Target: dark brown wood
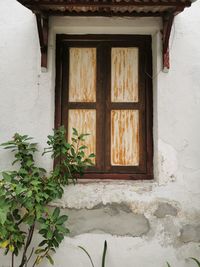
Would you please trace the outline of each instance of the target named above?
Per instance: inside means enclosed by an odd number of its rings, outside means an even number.
[[[49,7],[47,6],[64,7],[94,7],[103,8],[124,7],[145,6],[165,6],[169,7],[178,6],[190,6],[192,2],[188,1],[183,2],[181,1],[150,1],[152,0],[146,1],[138,1],[134,0],[128,1],[116,1],[111,3],[109,0],[103,2],[103,1],[94,2],[94,0],[89,0],[72,2],[67,0],[63,1],[57,1],[55,2],[43,0],[36,1],[32,0],[18,0],[18,2],[29,7],[37,7],[44,6]]]
[[[57,40],[56,67],[57,65],[56,84],[56,117],[55,126],[63,124],[67,129],[68,113],[68,108],[91,108],[96,109],[97,115],[97,126],[96,130],[97,136],[96,150],[97,154],[96,161],[96,170],[94,174],[94,169],[90,169],[84,178],[89,179],[153,179],[153,166],[152,113],[152,83],[149,77],[152,74],[151,69],[151,36],[115,35],[90,35],[82,36],[58,35]],[[111,166],[110,163],[110,118],[112,109],[134,109],[139,110],[140,116],[139,128],[140,134],[140,162],[139,166]],[[97,88],[96,103],[77,103],[68,101],[69,67],[69,60],[68,51],[71,46],[74,47],[97,47]],[[139,47],[139,103],[111,103],[111,47]],[[147,72],[149,75],[145,75]]]
[[[62,53],[63,49],[62,44],[59,39],[58,37],[56,40],[56,70],[55,89],[55,119],[54,126],[55,124],[55,129],[57,129],[61,126],[62,122],[61,110],[62,102],[61,98],[62,94]]]
[[[174,19],[174,14],[172,13],[168,14],[167,13],[164,17],[163,15],[163,69],[168,69],[170,68],[169,57],[169,41],[172,27]]]
[[[169,14],[164,16],[163,17],[163,51],[165,54],[167,50],[169,45],[169,40],[172,27],[174,18],[174,15],[173,14]]]
[[[47,68],[47,62],[48,44],[48,17],[44,17],[40,14],[36,14],[36,18],[38,31],[40,45],[41,53],[41,67]]]
[[[153,11],[145,12],[115,12],[109,11],[111,12],[105,11],[96,11],[94,12],[90,11],[86,12],[82,11],[78,12],[72,11],[67,11],[51,10],[47,11],[43,10],[43,14],[45,14],[48,16],[69,16],[73,17],[80,16],[99,17],[103,17],[101,16],[108,17],[162,17],[160,16],[164,15],[165,11],[161,12],[151,12]],[[172,8],[170,10],[174,8],[172,6]],[[175,10],[176,10],[175,6],[174,9]]]
[[[160,0],[156,1],[151,0],[145,1],[132,0],[112,1],[108,0],[102,1],[84,0],[80,1],[62,0],[64,1],[38,0],[16,0],[31,10],[36,13],[38,29],[40,37],[41,53],[41,63],[42,67],[47,67],[48,22],[48,17],[53,15],[54,16],[91,16],[122,17],[163,17],[163,33],[163,69],[169,69],[169,51],[168,47],[171,28],[173,21],[173,17],[183,11],[185,7],[190,7],[192,2],[191,0],[183,1],[177,0],[173,1],[169,0],[164,1]],[[46,16],[42,24],[41,22],[41,15]],[[143,8],[147,8],[148,6],[148,11],[144,12]],[[90,8],[90,11],[85,11],[84,8]],[[160,7],[161,8],[160,12],[155,10]],[[135,6],[134,10],[131,9]],[[69,10],[72,8],[73,6],[73,10]],[[170,17],[168,17],[170,13]]]
[[[141,180],[151,180],[153,179],[153,175],[146,173],[148,174],[142,174],[134,173],[136,174],[130,173],[99,173],[94,173],[90,172],[92,173],[85,173],[82,177],[78,176],[76,177],[81,180],[80,181],[84,179],[95,180],[93,179],[106,180]]]
[[[145,87],[147,88],[146,93],[146,138],[147,156],[147,160],[146,158],[147,166],[147,170],[148,177],[152,177],[153,179],[153,88],[153,82],[151,77],[153,76],[152,69],[152,53],[151,49],[148,49],[150,45],[148,41],[146,43],[147,48],[147,52],[145,55],[146,59],[145,60],[146,64],[145,65]]]

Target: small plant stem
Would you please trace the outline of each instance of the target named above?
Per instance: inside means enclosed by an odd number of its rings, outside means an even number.
[[[35,226],[35,222],[34,221],[33,225],[30,226],[27,239],[24,249],[24,251],[22,256],[21,265],[20,263],[19,267],[23,267],[27,261],[27,257],[26,254],[29,246],[32,240],[34,230]]]
[[[50,249],[48,249],[43,255],[39,256],[38,255],[32,267],[36,267],[35,266],[39,257],[43,258],[46,257],[46,256],[48,253]]]
[[[11,266],[14,267],[14,252],[12,252],[12,262]]]
[[[27,258],[27,263],[28,263],[34,251],[34,248],[32,248],[31,252],[28,259]]]

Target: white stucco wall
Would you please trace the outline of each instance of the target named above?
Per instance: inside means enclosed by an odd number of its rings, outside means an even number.
[[[164,267],[167,260],[174,266],[178,267],[195,266],[188,261],[184,261],[188,256],[200,256],[198,242],[184,242],[180,240],[181,230],[187,224],[194,226],[199,224],[200,212],[200,108],[200,1],[195,2],[193,6],[176,17],[171,36],[170,55],[171,67],[169,73],[162,73],[160,30],[162,26],[159,19],[83,18],[50,18],[50,32],[48,66],[47,72],[41,72],[40,63],[40,52],[35,18],[33,14],[14,0],[0,0],[0,143],[9,139],[15,132],[26,133],[35,137],[41,150],[45,146],[46,138],[54,126],[54,97],[55,75],[55,33],[84,34],[88,33],[153,34],[153,52],[154,114],[154,172],[155,180],[151,182],[116,181],[81,183],[67,188],[63,200],[55,203],[65,208],[78,209],[93,209],[96,205],[117,204],[124,203],[136,214],[143,214],[148,220],[150,229],[148,233],[138,237],[113,235],[96,231],[92,233],[82,233],[66,239],[55,257],[56,267],[84,267],[89,265],[87,259],[77,247],[79,245],[86,247],[91,253],[97,266],[100,266],[100,258],[104,239],[108,240],[107,266],[123,267]],[[154,213],[160,203],[168,203],[177,208],[177,215],[167,215],[162,218],[157,217]],[[0,150],[0,169],[10,168],[11,157],[9,152]],[[53,162],[48,157],[42,158],[38,155],[37,159],[40,164],[50,170]],[[8,267],[8,258],[0,256],[0,267]],[[88,220],[94,219],[89,216]]]

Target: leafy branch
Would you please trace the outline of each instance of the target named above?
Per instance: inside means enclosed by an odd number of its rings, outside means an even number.
[[[20,257],[18,252],[21,252],[21,261],[19,267],[27,267],[31,257],[35,257],[34,263],[32,267],[39,264],[46,258],[53,265],[53,260],[51,254],[56,251],[62,241],[69,231],[65,226],[68,217],[65,215],[60,215],[60,208],[55,208],[51,214],[47,207],[49,203],[55,199],[61,198],[64,192],[63,188],[71,182],[76,183],[77,179],[77,175],[83,175],[86,168],[92,165],[92,161],[93,153],[87,158],[84,151],[88,147],[79,145],[80,141],[83,142],[87,134],[78,134],[77,130],[73,128],[73,134],[72,143],[68,143],[66,136],[66,131],[64,127],[54,130],[53,135],[48,135],[48,148],[45,149],[43,154],[50,153],[55,162],[54,170],[48,176],[45,169],[37,166],[33,157],[37,151],[37,144],[31,142],[32,138],[27,135],[21,135],[16,133],[11,140],[0,145],[5,149],[10,149],[15,158],[12,165],[17,164],[17,169],[13,171],[5,171],[1,173],[0,186],[0,248],[3,249],[5,254],[11,253],[11,266],[14,267],[15,263],[15,256]],[[37,223],[42,240],[38,245],[36,249],[32,248],[29,252]]]

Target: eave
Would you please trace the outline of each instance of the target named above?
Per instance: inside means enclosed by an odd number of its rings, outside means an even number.
[[[168,70],[170,66],[169,61],[169,42],[171,30],[173,23],[174,17],[181,12],[187,7],[191,6],[191,0],[79,0],[81,1],[73,0],[16,0],[36,14],[41,51],[41,66],[47,68],[48,30],[48,21],[50,16],[86,16],[127,17],[161,17],[163,22],[163,30],[162,32],[163,36],[162,40],[163,44],[163,69]]]

